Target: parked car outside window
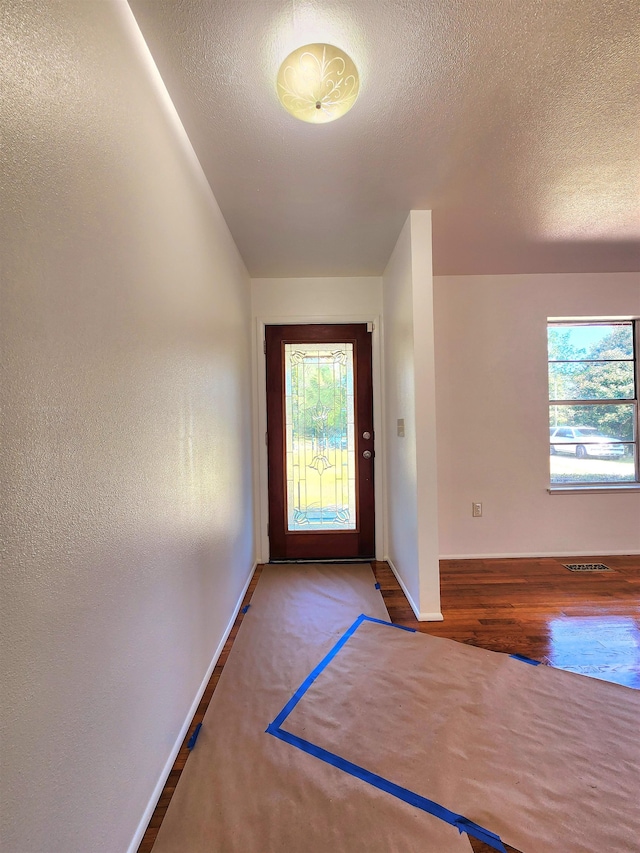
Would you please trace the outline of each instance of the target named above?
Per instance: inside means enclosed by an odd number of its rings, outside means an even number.
[[[550,427],[550,454],[563,453],[571,454],[581,459],[587,456],[600,457],[619,457],[625,455],[625,445],[618,439],[600,434],[596,428],[585,426],[578,426],[574,427]]]

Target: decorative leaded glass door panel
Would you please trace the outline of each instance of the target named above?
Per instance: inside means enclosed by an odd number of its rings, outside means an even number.
[[[364,324],[352,325],[310,325],[268,326],[266,330],[270,558],[276,560],[299,559],[346,559],[374,557],[373,428],[371,353],[371,335]]]

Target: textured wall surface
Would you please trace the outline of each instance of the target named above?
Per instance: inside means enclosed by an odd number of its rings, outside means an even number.
[[[250,421],[249,282],[247,273],[149,58],[128,6],[119,2],[4,0],[0,11],[1,159],[2,395],[2,676],[2,850],[10,853],[119,853],[127,849],[250,572],[253,560]]]
[[[340,322],[340,317],[351,317],[361,315],[375,316],[382,314],[382,280],[378,277],[342,277],[340,278],[306,278],[252,279],[251,287],[252,297],[252,312],[255,317],[332,318],[331,322]]]
[[[440,554],[453,556],[640,553],[640,493],[549,495],[547,317],[640,317],[640,274],[435,277],[435,313]],[[483,518],[471,517],[471,501],[483,501]]]
[[[436,438],[433,400],[435,392],[431,247],[431,216],[429,211],[411,211],[383,275],[384,368],[386,435],[385,461],[386,485],[386,552],[412,600],[413,609],[423,618],[440,619],[440,608],[437,527]],[[398,436],[398,419],[404,420],[404,436]]]
[[[440,585],[437,518],[438,514],[435,382],[434,324],[432,253],[432,211],[412,211],[410,215],[411,235],[414,373],[418,527],[418,546],[420,573],[420,612],[425,618],[440,619]]]
[[[386,432],[385,465],[387,489],[386,552],[402,579],[415,607],[419,607],[420,589],[418,546],[417,472],[416,457],[415,406],[415,373],[413,343],[412,267],[411,260],[411,225],[409,217],[402,231],[383,277],[384,331],[384,371]],[[405,437],[397,437],[397,419],[404,419]]]

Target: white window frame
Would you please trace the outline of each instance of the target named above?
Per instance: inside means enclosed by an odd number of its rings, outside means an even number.
[[[549,328],[553,326],[604,325],[614,325],[618,323],[631,323],[633,331],[634,397],[629,399],[602,399],[594,400],[572,399],[548,399],[549,410],[552,405],[571,406],[611,405],[628,404],[633,405],[634,437],[633,445],[634,453],[634,467],[635,479],[631,481],[572,481],[560,483],[550,482],[549,492],[598,491],[636,491],[640,489],[640,322],[638,318],[626,317],[607,318],[603,317],[593,318],[547,318],[547,341]],[[547,360],[547,364],[553,363]]]

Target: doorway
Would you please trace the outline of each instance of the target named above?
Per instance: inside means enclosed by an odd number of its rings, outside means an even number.
[[[266,353],[269,555],[272,560],[373,559],[375,552],[374,444],[371,333],[365,324],[304,325],[268,325],[265,329]]]

